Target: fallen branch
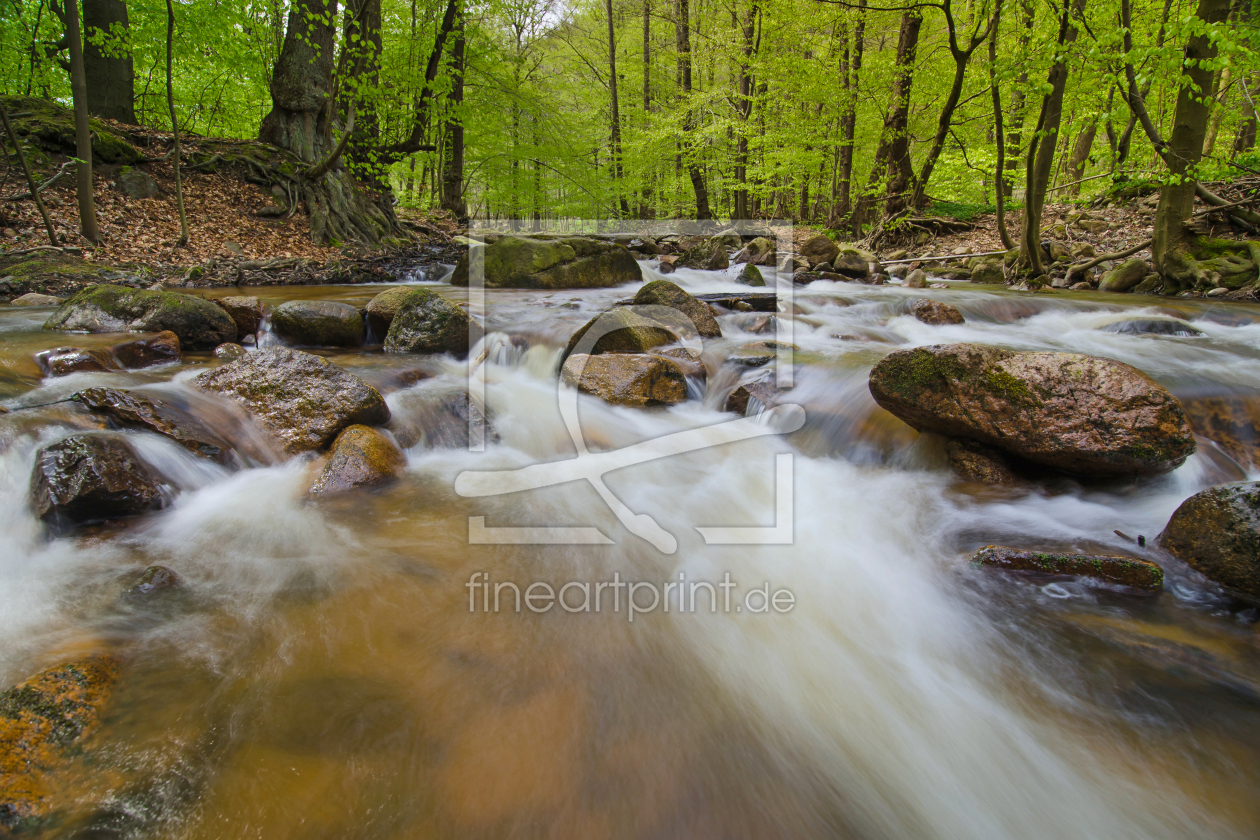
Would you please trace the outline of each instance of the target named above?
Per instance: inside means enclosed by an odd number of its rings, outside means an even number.
[[[36,192],[41,193],[55,184],[76,162],[72,159],[62,164],[59,170],[43,183],[37,186]],[[4,197],[4,201],[17,201],[29,199],[33,197],[33,193],[28,190],[27,192]]]
[[[940,262],[967,259],[974,257],[993,256],[1005,255],[1007,251],[994,251],[981,253],[959,254],[937,257],[916,257],[899,260],[887,261],[881,261],[881,265],[891,265],[918,262]]]
[[[1086,271],[1100,264],[1104,261],[1122,259],[1130,256],[1148,248],[1152,245],[1153,240],[1147,240],[1124,251],[1101,255],[1085,263],[1071,266],[1068,270],[1064,280],[1070,286],[1073,275]]]
[[[41,245],[28,248],[0,253],[0,257],[9,257],[20,256],[40,252],[51,251],[64,253],[77,254],[82,253],[82,249],[70,246],[61,246]]]

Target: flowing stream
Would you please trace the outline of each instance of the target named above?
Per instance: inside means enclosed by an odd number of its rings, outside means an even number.
[[[15,411],[0,419],[0,675],[6,687],[74,652],[110,646],[125,657],[125,672],[91,751],[75,764],[66,795],[82,815],[77,836],[199,838],[1108,838],[1254,837],[1260,834],[1260,641],[1255,616],[1153,545],[1178,503],[1205,486],[1256,477],[1209,441],[1175,473],[1137,481],[1082,483],[1067,478],[1014,490],[963,484],[948,470],[942,441],[917,434],[875,406],[865,386],[871,365],[894,348],[961,341],[1102,355],[1134,364],[1182,397],[1260,393],[1260,311],[1245,306],[1125,296],[1028,295],[963,284],[945,292],[820,282],[796,290],[792,311],[778,314],[798,348],[788,400],[806,409],[805,428],[625,467],[604,480],[634,514],[647,514],[679,540],[668,555],[626,530],[585,480],[496,497],[462,498],[453,489],[458,474],[573,458],[575,450],[557,407],[557,361],[571,332],[634,288],[561,292],[487,291],[486,361],[477,369],[493,431],[484,452],[469,452],[439,407],[466,384],[466,362],[359,350],[318,352],[384,389],[409,461],[405,478],[384,490],[309,501],[310,461],[280,461],[242,416],[187,385],[214,358],[187,353],[184,365],[41,380],[31,354],[53,346],[105,344],[117,336],[67,336],[39,330],[49,311],[0,306],[0,401],[9,408],[54,402],[92,384],[133,388],[191,408],[246,454],[247,468],[230,472],[149,433],[125,432],[170,484],[171,503],[156,515],[72,537],[48,539],[28,506],[35,449],[92,423],[74,403]],[[722,363],[737,346],[774,337],[758,312],[722,315],[724,338],[707,342],[708,383],[693,382],[697,398],[667,410],[640,411],[580,398],[582,429],[593,452],[731,420],[721,409],[729,388],[758,371]],[[986,543],[1139,555],[1165,565],[1166,591],[1148,598],[1085,582],[1029,580],[971,568],[971,553]],[[730,606],[673,598],[670,610],[517,610],[469,581],[497,584],[632,582],[733,582]],[[792,544],[707,546],[696,527],[776,524],[776,454],[793,453]],[[470,516],[490,527],[594,526],[613,541],[602,545],[470,544]],[[153,606],[118,597],[152,563],[175,569],[185,586]],[[253,288],[269,305],[304,296],[364,305],[382,286]],[[1190,321],[1203,336],[1136,335],[1099,330],[1120,317],[1171,315]],[[915,297],[947,299],[967,316],[960,326],[926,326],[908,314]],[[679,271],[669,277],[694,293],[740,291],[733,273]],[[791,592],[791,610],[765,609],[751,589]],[[467,291],[429,282],[427,287],[460,301]]]

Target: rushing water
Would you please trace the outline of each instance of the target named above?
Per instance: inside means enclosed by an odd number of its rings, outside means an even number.
[[[26,503],[35,449],[92,422],[71,403],[17,411],[0,420],[0,679],[7,685],[76,651],[108,647],[125,656],[124,676],[91,751],[77,763],[64,794],[78,816],[57,830],[90,836],[147,835],[182,838],[663,837],[1046,838],[1255,837],[1260,830],[1260,648],[1255,618],[1170,557],[1116,533],[1154,538],[1180,501],[1205,486],[1246,477],[1248,471],[1208,442],[1177,471],[1161,478],[1090,484],[1064,479],[1033,489],[976,488],[952,477],[939,440],[919,436],[875,406],[865,386],[871,364],[896,347],[960,341],[1097,354],[1133,363],[1180,395],[1260,393],[1260,321],[1248,307],[1117,296],[1028,295],[962,285],[943,292],[820,282],[796,291],[792,311],[779,316],[798,348],[790,400],[806,408],[805,428],[627,467],[604,480],[633,513],[650,515],[679,541],[668,556],[625,529],[585,480],[493,498],[461,498],[453,489],[458,474],[571,458],[575,450],[556,404],[556,362],[570,333],[632,288],[577,292],[488,292],[486,361],[478,368],[494,433],[483,453],[449,445],[439,405],[467,381],[464,361],[391,357],[372,350],[324,353],[373,383],[396,388],[401,370],[419,367],[431,376],[387,395],[400,439],[412,434],[407,477],[387,489],[315,502],[303,498],[313,465],[301,459],[281,462],[244,418],[186,385],[212,358],[190,354],[182,366],[41,380],[30,356],[42,348],[112,339],[40,332],[47,310],[0,308],[0,394],[8,407],[49,403],[95,383],[134,388],[189,406],[245,452],[248,468],[229,472],[152,435],[128,432],[140,453],[170,481],[171,505],[144,520],[49,541]],[[594,452],[722,422],[725,393],[751,371],[721,364],[734,347],[770,337],[756,312],[722,316],[725,337],[707,344],[708,390],[671,410],[641,411],[580,399],[583,434]],[[670,611],[513,611],[485,611],[473,574],[497,584],[681,580],[736,583],[731,609],[673,602]],[[1166,565],[1167,590],[1149,598],[1078,582],[1011,579],[972,569],[969,555],[986,542],[1140,554]],[[775,454],[793,453],[793,543],[784,545],[706,545],[696,527],[775,524]],[[470,516],[491,527],[596,526],[610,545],[470,545]],[[1120,315],[1181,316],[1203,331],[1201,338],[1118,334],[1097,329]],[[151,563],[176,569],[187,585],[153,607],[117,597]],[[301,296],[364,304],[379,286],[254,289],[269,304]],[[911,299],[946,298],[967,316],[960,326],[929,327],[908,316]],[[740,290],[729,274],[680,271],[670,277],[695,293]],[[792,610],[755,612],[745,593],[763,586],[793,593]],[[457,300],[465,291],[429,285]]]

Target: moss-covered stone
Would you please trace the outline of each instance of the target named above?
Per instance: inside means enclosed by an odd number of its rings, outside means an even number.
[[[0,694],[0,828],[12,831],[32,827],[53,810],[52,789],[57,773],[65,767],[67,750],[97,726],[119,671],[118,662],[109,655],[97,654],[52,667]]]
[[[469,251],[458,262],[450,280],[453,286],[466,286],[469,282],[470,257],[483,256],[485,286],[489,288],[526,288],[549,289],[578,288],[603,288],[639,281],[642,275],[637,263],[626,247],[612,243],[577,237],[554,239],[508,235],[500,237],[488,245],[471,245]]]
[[[707,303],[700,301],[677,285],[667,280],[657,280],[645,284],[638,292],[633,300],[633,305],[646,306],[665,306],[683,313],[691,322],[700,336],[706,338],[714,338],[721,337],[722,333],[711,308]]]
[[[1071,554],[1033,551],[990,545],[979,550],[972,558],[973,565],[1014,571],[1056,576],[1085,577],[1144,590],[1157,590],[1163,587],[1164,573],[1160,566],[1152,561],[1139,558],[1105,555]]]
[[[48,152],[72,157],[76,151],[74,115],[72,109],[51,101],[21,96],[5,96],[0,98],[17,134],[26,138]],[[134,164],[142,160],[143,154],[101,120],[90,119],[93,160],[97,163]]]
[[[576,351],[593,355],[608,353],[644,353],[654,347],[674,343],[678,337],[664,326],[654,326],[628,307],[617,307],[594,318],[574,333],[567,345],[562,358],[566,359]],[[590,347],[579,347],[586,335],[597,323],[602,334]]]
[[[1260,482],[1243,482],[1213,487],[1193,495],[1179,506],[1158,538],[1158,543],[1167,551],[1214,581],[1253,599],[1260,599]]]
[[[462,308],[427,289],[412,289],[398,305],[384,342],[384,351],[392,353],[450,353],[459,357],[467,355],[471,343],[479,339],[479,328]]]
[[[736,283],[753,287],[764,287],[766,283],[759,269],[753,262],[750,261],[745,264],[736,278]]]
[[[121,286],[95,285],[78,293],[57,309],[44,325],[45,330],[81,330],[93,333],[127,331],[154,332],[171,331],[177,335],[181,345],[190,349],[211,349],[221,343],[235,341],[237,336],[235,323],[225,310],[202,298],[168,291],[137,290]]]
[[[296,300],[281,304],[272,311],[271,321],[273,331],[287,343],[300,346],[333,347],[357,347],[363,345],[365,334],[364,318],[357,308],[341,302],[321,300]]]
[[[330,495],[365,487],[377,486],[390,482],[401,475],[406,465],[406,457],[390,438],[381,431],[362,425],[352,425],[343,430],[332,445],[329,458],[310,490],[310,495]]]
[[[890,353],[873,368],[869,390],[880,405],[918,430],[980,441],[1030,461],[1073,473],[1088,475],[1138,475],[1164,472],[1182,464],[1196,446],[1182,406],[1174,396],[1137,369],[1116,361],[1077,354],[1016,352],[969,344],[924,346]]]

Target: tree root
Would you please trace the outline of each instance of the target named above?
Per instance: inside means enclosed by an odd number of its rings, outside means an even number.
[[[1123,251],[1101,255],[1087,262],[1070,266],[1065,277],[1066,285],[1071,285],[1073,275],[1082,273],[1099,265],[1104,261],[1124,259],[1152,246],[1152,240],[1148,240]]]

